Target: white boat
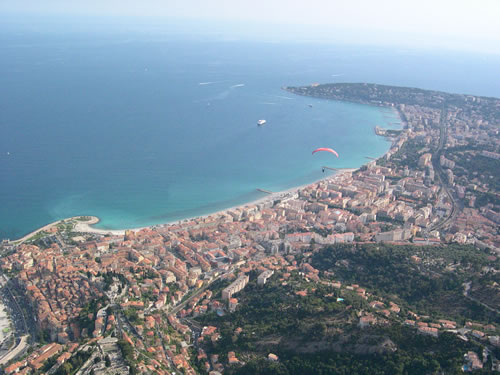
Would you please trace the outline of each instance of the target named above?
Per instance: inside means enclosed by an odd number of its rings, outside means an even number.
[[[258,120],[257,124],[258,126],[262,126],[262,125],[266,124],[267,121],[263,119],[259,120]]]

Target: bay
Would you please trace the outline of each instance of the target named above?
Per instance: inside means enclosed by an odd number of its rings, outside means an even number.
[[[54,220],[76,215],[94,215],[102,218],[99,227],[110,229],[132,228],[166,222],[209,213],[262,197],[257,188],[278,191],[311,182],[323,177],[320,166],[327,165],[337,168],[360,167],[370,157],[381,156],[390,144],[374,134],[373,126],[397,127],[398,120],[393,114],[375,107],[294,96],[282,90],[281,86],[309,84],[316,82],[374,82],[497,96],[499,90],[487,76],[494,72],[498,57],[479,61],[471,56],[375,48],[301,43],[271,43],[240,40],[209,40],[134,33],[98,36],[92,33],[15,33],[10,30],[0,36],[0,220],[0,237],[16,238]],[[340,158],[310,152],[317,147],[332,147],[339,152]],[[258,119],[267,119],[266,125],[257,127]]]

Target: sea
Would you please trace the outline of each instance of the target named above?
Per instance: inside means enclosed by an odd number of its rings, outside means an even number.
[[[94,215],[101,219],[97,227],[107,229],[133,228],[176,221],[217,211],[264,197],[257,189],[280,191],[315,181],[333,172],[321,168],[355,168],[387,152],[390,142],[374,134],[374,126],[397,128],[401,126],[397,115],[392,109],[296,96],[285,91],[281,87],[333,82],[368,82],[500,97],[500,86],[496,80],[500,59],[497,55],[481,55],[456,52],[293,41],[279,42],[203,35],[199,37],[174,33],[126,31],[111,32],[80,29],[70,32],[31,28],[19,29],[11,25],[0,30],[0,238],[17,238],[55,220],[78,215]],[[316,147],[330,147],[338,152],[339,158],[330,153],[311,153]],[[267,121],[263,127],[256,124],[261,118]]]

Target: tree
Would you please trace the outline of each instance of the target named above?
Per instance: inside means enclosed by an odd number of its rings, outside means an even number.
[[[62,366],[62,368],[65,374],[70,374],[73,369],[73,367],[70,362],[65,362]]]
[[[323,322],[317,322],[311,327],[310,332],[313,337],[323,337],[327,330],[327,327],[325,323]]]

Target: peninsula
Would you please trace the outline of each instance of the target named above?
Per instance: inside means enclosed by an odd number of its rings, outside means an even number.
[[[0,362],[8,373],[95,374],[114,373],[183,374],[318,373],[341,373],[355,369],[359,374],[391,369],[391,373],[425,373],[499,369],[500,350],[499,223],[500,99],[363,83],[342,83],[283,88],[293,94],[382,106],[398,112],[404,124],[401,130],[376,130],[393,142],[387,154],[353,171],[345,171],[315,183],[261,201],[200,218],[119,233],[95,233],[82,225],[96,220],[88,217],[65,219],[18,242],[1,242],[2,299],[8,310],[14,332],[0,346]]]

